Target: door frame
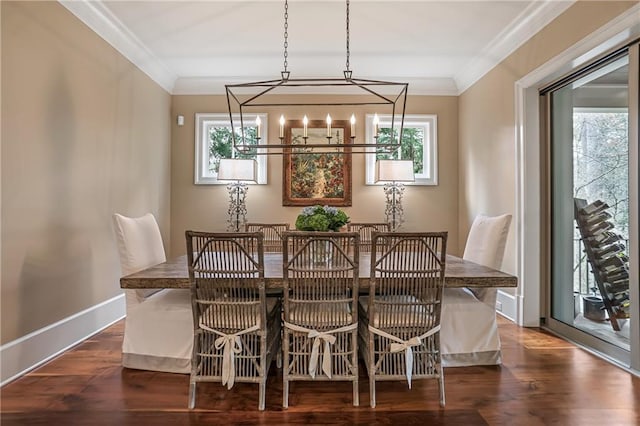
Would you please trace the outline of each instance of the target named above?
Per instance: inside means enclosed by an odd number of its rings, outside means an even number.
[[[522,326],[541,326],[541,318],[546,317],[545,310],[549,283],[548,276],[548,241],[543,236],[547,235],[548,201],[545,189],[547,175],[545,158],[544,129],[545,120],[541,112],[539,89],[610,51],[619,48],[640,36],[640,4],[631,8],[590,35],[522,78],[515,83],[515,103],[516,123],[515,128],[516,150],[516,269],[520,284],[516,291],[515,301],[516,323]],[[638,185],[637,166],[638,114],[630,111],[630,138],[636,138],[633,154],[630,150],[630,171],[634,169],[635,177],[630,176],[630,192],[637,194]],[[629,364],[636,374],[640,374],[640,340],[637,336],[631,343],[633,357]],[[629,250],[635,261],[630,278],[638,280],[638,249],[636,240],[635,251]],[[638,213],[637,202],[630,199],[630,222],[637,222]],[[632,304],[632,315],[640,319],[639,302]],[[631,293],[632,301],[638,301],[640,296],[636,287]],[[636,163],[634,168],[631,159],[632,154]],[[630,227],[630,234],[635,231]],[[637,228],[634,235],[638,235]]]

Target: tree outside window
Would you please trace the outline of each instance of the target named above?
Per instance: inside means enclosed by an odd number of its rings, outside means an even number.
[[[375,184],[375,161],[383,159],[413,159],[414,165],[415,181],[408,185],[438,185],[437,160],[437,115],[406,115],[405,117],[400,147],[392,152],[378,152],[367,154],[366,165],[366,184]],[[377,142],[381,144],[390,144],[397,140],[399,131],[398,116],[394,121],[395,128],[391,130],[391,115],[379,115],[379,128]],[[373,144],[377,141],[374,137],[373,115],[367,115],[366,119],[367,123],[366,142]]]
[[[238,150],[234,149],[231,124],[228,114],[213,114],[197,113],[196,118],[195,164],[195,184],[210,184],[227,183],[217,181],[217,175],[220,159],[227,158],[256,159],[258,166],[258,184],[267,184],[266,156],[253,153],[244,153]],[[267,114],[257,114],[245,117],[245,122],[254,123],[256,116],[260,117],[262,122],[261,131],[261,137],[266,140],[267,136]],[[245,140],[247,144],[257,144],[257,126],[248,124],[245,128]],[[234,130],[237,141],[241,138],[241,126],[236,126]],[[239,122],[239,118],[234,118],[234,123]]]

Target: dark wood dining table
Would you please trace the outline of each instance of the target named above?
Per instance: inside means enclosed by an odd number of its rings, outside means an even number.
[[[446,258],[445,281],[445,287],[455,288],[460,287],[490,288],[517,287],[517,277],[504,272],[483,266],[448,254]],[[121,278],[120,283],[121,288],[130,289],[157,288],[177,288],[186,289],[190,288],[187,264],[187,258],[186,254]],[[266,289],[283,289],[283,270],[282,253],[264,253]],[[361,253],[359,260],[359,285],[361,290],[367,290],[369,286],[370,268],[370,253]]]

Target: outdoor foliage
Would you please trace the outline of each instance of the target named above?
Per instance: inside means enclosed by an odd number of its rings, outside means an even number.
[[[413,128],[404,126],[401,144],[401,148],[391,153],[378,153],[375,159],[409,159],[413,158],[414,168],[414,173],[419,174],[423,173],[423,157],[424,129],[420,127]],[[378,143],[393,143],[397,138],[397,131],[394,131],[395,138],[391,139],[391,128],[380,127],[379,132]]]
[[[574,197],[585,199],[589,203],[599,199],[611,206],[607,211],[612,215],[611,221],[614,225],[615,231],[628,241],[629,235],[629,198],[628,177],[629,173],[628,132],[628,112],[580,112],[573,115],[573,161]],[[595,282],[592,273],[586,263],[586,257],[581,246],[578,242],[574,249],[575,257],[574,291],[582,293],[594,291]],[[576,228],[574,236],[575,242],[579,241],[580,236]]]
[[[227,158],[256,159],[256,154],[244,154],[234,149],[231,128],[227,126],[213,126],[208,128],[209,136],[209,172],[217,173],[219,165],[220,159]],[[248,144],[256,144],[257,127],[247,127],[245,130],[245,136]],[[236,139],[240,141],[241,135],[240,128],[236,128]]]
[[[628,114],[624,112],[603,112],[601,113],[574,113],[574,197],[582,198],[590,202],[600,199],[610,206],[609,213],[613,215],[612,222],[618,232],[628,239],[628,226],[629,222],[628,201],[629,194],[628,181],[629,169],[628,134]]]

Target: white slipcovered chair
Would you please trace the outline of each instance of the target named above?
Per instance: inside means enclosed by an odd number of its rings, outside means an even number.
[[[501,345],[497,325],[495,308],[497,293],[497,289],[450,288],[444,290],[441,324],[441,347],[443,364],[447,367],[478,365],[493,365],[501,363]],[[464,259],[495,269],[501,269],[507,237],[511,221],[511,215],[506,214],[494,217],[480,215],[476,217],[471,227],[463,255]]]
[[[191,360],[193,344],[193,320],[189,290],[175,289],[125,289],[126,305],[125,328],[122,351],[122,365],[127,368],[188,374],[191,369]],[[157,222],[152,214],[148,214],[135,218],[126,217],[119,214],[114,214],[114,227],[119,251],[122,274],[124,276],[166,261],[162,239]]]

